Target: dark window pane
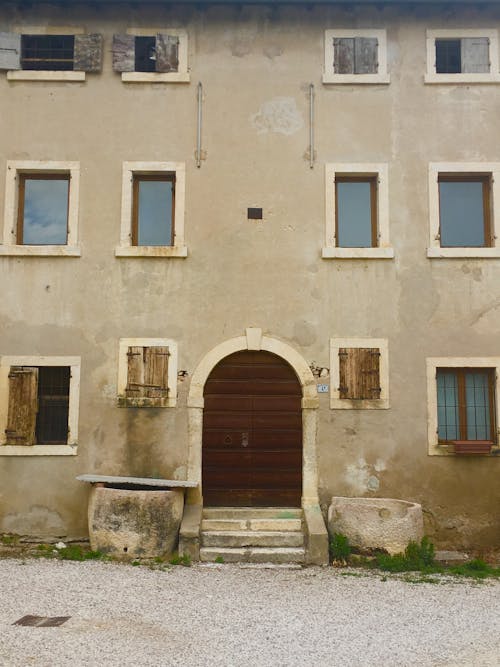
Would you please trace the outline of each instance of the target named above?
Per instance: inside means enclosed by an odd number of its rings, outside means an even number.
[[[466,402],[467,434],[467,439],[476,440],[486,440],[491,437],[490,418],[489,391],[488,374],[485,372],[468,372],[465,376]]]
[[[436,39],[435,43],[436,51],[436,73],[459,73],[462,71],[461,66],[461,39]]]
[[[67,442],[68,430],[70,367],[40,367],[38,379],[38,410],[36,424],[36,439],[38,444],[45,444],[54,443],[61,444]]]
[[[26,178],[24,182],[23,244],[32,245],[63,245],[67,243],[68,201],[69,187],[69,179],[46,179]]]
[[[460,434],[459,425],[458,386],[456,373],[452,371],[444,371],[438,370],[437,375],[437,397],[438,419],[438,437],[440,441],[457,440]]]
[[[135,37],[135,71],[140,72],[155,72],[156,68],[156,54],[155,49],[156,45],[156,41],[155,37],[151,37]]]
[[[371,184],[368,180],[363,182],[336,182],[337,208],[337,243],[339,247],[372,247],[372,241]]]
[[[485,246],[485,235],[483,191],[483,183],[479,181],[464,182],[442,181],[439,185],[440,229],[441,247],[478,247]]]
[[[138,246],[165,246],[172,245],[172,206],[173,182],[165,180],[140,180],[138,186]]]
[[[22,69],[29,70],[55,70],[60,71],[73,70],[74,50],[74,36],[70,35],[22,35],[21,39],[22,53],[21,59]]]

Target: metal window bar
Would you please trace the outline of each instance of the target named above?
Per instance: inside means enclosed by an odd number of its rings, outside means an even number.
[[[21,42],[21,60],[22,68],[26,70],[56,70],[61,71],[73,70],[74,54],[74,35],[22,35]]]

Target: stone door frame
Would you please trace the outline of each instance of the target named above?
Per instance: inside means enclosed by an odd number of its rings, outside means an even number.
[[[202,504],[202,436],[203,430],[204,386],[214,367],[223,359],[233,353],[245,350],[266,351],[281,357],[293,368],[302,387],[302,419],[303,439],[302,472],[302,507],[318,506],[317,433],[317,412],[319,404],[315,379],[305,359],[289,345],[275,338],[263,335],[261,328],[247,328],[244,336],[236,337],[225,341],[208,352],[199,363],[191,379],[187,405],[188,409],[188,481],[196,482],[197,487],[188,491],[187,503],[192,504]]]

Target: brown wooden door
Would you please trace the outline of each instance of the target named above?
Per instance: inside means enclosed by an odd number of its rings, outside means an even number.
[[[204,505],[209,506],[300,506],[302,486],[302,441],[301,386],[292,368],[278,356],[267,352],[242,351],[228,356],[215,367],[207,380],[204,391],[203,444],[202,467]]]

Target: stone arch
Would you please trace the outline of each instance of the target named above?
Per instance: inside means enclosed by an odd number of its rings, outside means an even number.
[[[318,505],[317,442],[317,409],[319,405],[315,379],[305,359],[291,346],[275,338],[263,335],[260,328],[247,328],[245,336],[236,337],[223,342],[208,352],[198,365],[192,377],[188,397],[188,480],[197,482],[198,488],[189,492],[188,502],[198,504],[202,502],[201,474],[202,452],[202,432],[204,400],[203,395],[204,385],[214,367],[223,359],[233,353],[244,350],[254,350],[271,352],[284,359],[293,368],[302,387],[303,456],[303,470],[302,507]]]

